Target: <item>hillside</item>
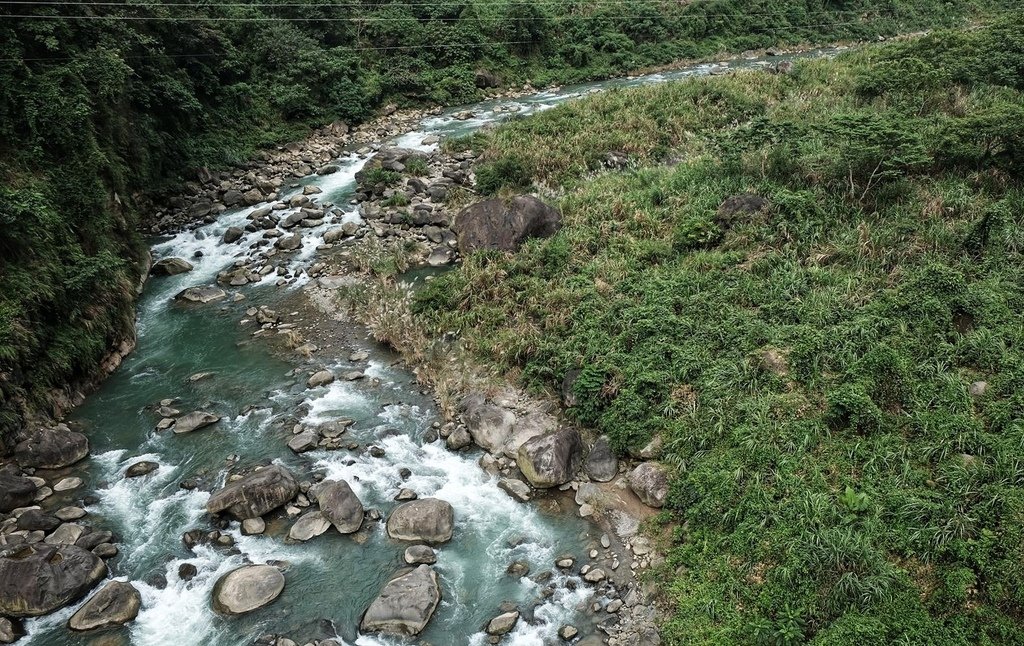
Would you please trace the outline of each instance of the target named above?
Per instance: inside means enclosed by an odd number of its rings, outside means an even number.
[[[132,302],[144,256],[137,223],[146,193],[178,185],[202,167],[218,168],[246,159],[256,148],[282,142],[337,118],[359,123],[385,104],[460,103],[479,97],[481,85],[561,82],[605,76],[681,58],[788,43],[862,39],[962,21],[989,2],[920,0],[846,0],[838,3],[719,0],[684,4],[653,2],[511,2],[351,3],[340,5],[313,2],[263,3],[11,3],[0,6],[0,178],[0,276],[0,438],[22,427],[25,413],[52,408],[54,389],[91,376],[104,353],[132,336]]]
[[[672,490],[659,523],[667,529],[667,564],[653,579],[670,614],[662,636],[672,644],[1024,644],[1024,467],[1024,355],[1024,237],[1024,15],[1007,14],[992,26],[969,32],[947,32],[798,65],[790,74],[747,73],[603,93],[450,145],[473,148],[485,156],[476,169],[481,188],[502,193],[538,188],[562,208],[565,227],[551,239],[530,242],[517,254],[476,254],[418,296],[420,320],[438,334],[458,335],[475,354],[542,390],[569,389],[577,403],[570,411],[580,424],[606,434],[622,455],[661,438],[660,458],[673,472]],[[622,170],[607,171],[608,154],[628,160]]]

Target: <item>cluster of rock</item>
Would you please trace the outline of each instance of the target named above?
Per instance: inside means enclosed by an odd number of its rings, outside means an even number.
[[[112,532],[94,528],[84,520],[88,514],[82,506],[67,503],[67,498],[83,485],[82,479],[76,476],[56,475],[49,480],[39,477],[37,470],[55,471],[59,474],[88,455],[89,445],[86,437],[61,424],[54,427],[38,429],[13,447],[10,462],[0,466],[0,643],[11,643],[23,633],[19,620],[50,613],[80,600],[108,575],[106,560],[118,554]],[[110,582],[89,600],[70,618],[68,625],[72,630],[83,631],[122,624],[134,618],[139,608],[139,594],[130,584]]]

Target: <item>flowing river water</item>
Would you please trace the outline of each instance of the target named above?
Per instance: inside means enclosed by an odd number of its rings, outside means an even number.
[[[228,531],[235,540],[235,549],[198,546],[190,552],[180,539],[184,531],[207,526],[204,506],[211,490],[223,484],[228,468],[274,461],[289,466],[301,481],[316,473],[347,480],[365,505],[387,515],[401,486],[448,501],[455,508],[455,538],[437,549],[443,601],[419,641],[439,646],[487,643],[483,627],[509,601],[527,612],[505,643],[525,646],[558,643],[557,629],[566,623],[593,632],[586,610],[592,591],[573,576],[557,572],[547,584],[505,575],[510,562],[527,560],[532,574],[552,570],[557,557],[569,553],[580,559],[601,531],[572,513],[553,513],[536,504],[515,503],[477,464],[480,452],[450,453],[441,442],[424,443],[422,434],[441,418],[430,396],[422,394],[413,377],[388,350],[365,340],[322,349],[317,360],[338,371],[360,369],[368,378],[307,390],[304,372],[295,376],[296,362],[276,357],[240,323],[246,309],[263,303],[278,308],[286,291],[302,288],[302,277],[285,287],[275,287],[276,275],[242,289],[246,300],[185,308],[172,297],[186,287],[210,283],[263,233],[247,233],[237,246],[219,243],[228,226],[244,226],[254,206],[225,212],[215,223],[153,242],[153,259],[177,255],[196,264],[192,272],[148,281],[138,306],[138,346],[115,373],[71,416],[91,439],[92,455],[75,471],[85,479],[85,488],[56,495],[55,504],[80,504],[84,491],[93,496],[87,507],[92,525],[114,531],[121,554],[110,561],[112,577],[132,582],[142,593],[142,609],[137,619],[119,632],[90,635],[71,634],[64,626],[75,606],[27,623],[26,645],[43,646],[74,644],[158,646],[242,646],[267,633],[284,634],[300,642],[331,637],[344,644],[371,645],[391,642],[357,632],[361,614],[402,563],[404,545],[388,539],[381,523],[372,523],[364,543],[331,531],[304,544],[284,542],[290,520],[271,521],[264,536],[243,536],[235,522]],[[462,121],[451,117],[463,107],[423,121],[419,129],[388,144],[430,150],[419,143],[428,135],[455,137],[507,117],[510,104],[522,116],[592,92],[712,73],[716,66],[701,65],[666,73],[595,83],[469,106],[476,116]],[[211,588],[220,576],[246,562],[261,563],[285,562],[286,590],[273,604],[241,617],[220,617],[210,607]],[[346,436],[364,447],[372,443],[386,450],[382,458],[349,451],[317,451],[296,456],[285,445],[295,419],[315,423],[343,417],[356,420]],[[175,409],[212,411],[223,417],[217,425],[185,435],[154,431],[157,401],[176,397]],[[320,201],[348,205],[354,192],[354,176],[366,160],[352,152],[338,160],[339,173],[301,180],[321,187]],[[296,270],[311,263],[327,226],[303,230],[303,248],[290,260]],[[141,459],[157,462],[161,468],[145,477],[123,479],[125,468]],[[177,574],[181,563],[195,564],[198,575],[186,583]],[[737,60],[725,65],[736,68],[764,65],[764,60]],[[369,351],[369,361],[348,362],[352,350]],[[345,220],[359,220],[356,207],[346,206]],[[197,478],[203,485],[187,491],[179,484]],[[199,381],[187,379],[200,371],[213,374]],[[413,472],[404,482],[398,472],[403,467]],[[553,581],[555,594],[541,594]],[[830,55],[831,49],[802,56]]]

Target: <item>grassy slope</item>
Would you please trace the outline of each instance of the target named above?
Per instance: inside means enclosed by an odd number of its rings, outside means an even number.
[[[472,349],[541,387],[556,387],[571,369],[583,368],[575,387],[579,421],[608,434],[619,451],[632,451],[660,433],[665,441],[663,459],[675,473],[666,519],[675,527],[662,589],[672,609],[664,630],[669,643],[1024,644],[1024,356],[1024,184],[1024,16],[973,33],[934,35],[913,43],[874,48],[833,61],[803,62],[792,75],[746,74],[606,93],[513,124],[472,141],[489,155],[492,184],[517,183],[525,175],[560,190],[566,228],[554,238],[529,244],[516,256],[474,256],[419,297],[418,310],[438,331],[459,331]],[[726,197],[749,191],[770,199],[768,211],[723,223],[715,212]],[[608,151],[627,151],[635,169],[593,177]],[[979,397],[968,392],[975,380],[989,384]]]

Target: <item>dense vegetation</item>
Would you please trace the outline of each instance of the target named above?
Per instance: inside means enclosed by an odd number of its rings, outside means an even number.
[[[420,294],[417,311],[439,331],[460,333],[470,349],[553,391],[577,368],[575,417],[609,436],[620,452],[636,450],[660,433],[674,480],[663,520],[671,530],[667,565],[658,577],[671,613],[663,635],[674,644],[1023,644],[1024,640],[1024,122],[1024,14],[1009,15],[991,27],[867,49],[830,61],[803,62],[789,75],[750,73],[603,93],[459,143],[480,147],[493,188],[521,183],[523,175],[558,191],[566,226],[552,239],[532,242],[516,255],[477,255]],[[770,202],[765,210],[719,209],[728,197],[757,194]],[[626,153],[633,169],[600,173],[608,152]]]
[[[0,7],[0,354],[0,439],[22,424],[21,410],[45,403],[47,390],[87,375],[112,341],[130,334],[132,293],[143,251],[136,230],[139,191],[174,185],[201,166],[220,166],[245,158],[254,148],[299,135],[305,127],[335,119],[363,120],[384,103],[459,103],[477,97],[476,71],[489,70],[510,83],[564,81],[602,76],[673,59],[788,42],[862,38],[962,20],[970,10],[998,0],[702,0],[690,3],[665,2],[474,0],[426,2],[290,2],[3,3]]]

